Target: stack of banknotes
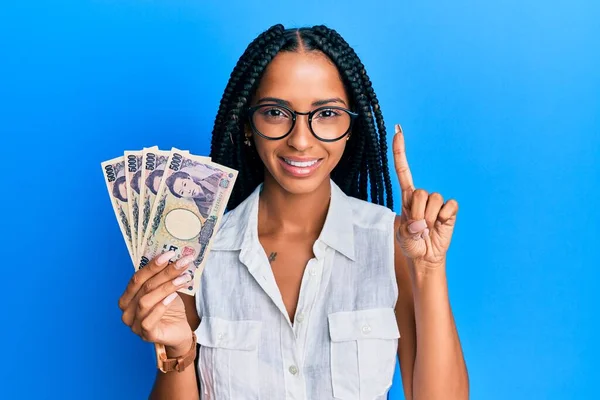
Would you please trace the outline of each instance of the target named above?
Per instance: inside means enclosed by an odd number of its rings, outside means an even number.
[[[237,171],[213,162],[208,157],[196,156],[180,149],[162,150],[155,146],[136,151],[125,151],[123,155],[101,163],[102,169],[112,206],[135,270],[142,268],[159,254],[172,250],[177,252],[172,261],[190,255],[196,256],[188,271],[193,277],[188,287],[182,288],[178,292],[193,295],[196,291],[212,241],[221,221],[237,176]]]

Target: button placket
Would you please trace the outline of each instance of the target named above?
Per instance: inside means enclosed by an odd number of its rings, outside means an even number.
[[[283,362],[286,367],[285,378],[285,382],[286,398],[293,399],[303,399],[305,395],[304,390],[305,381],[303,377],[300,373],[302,363],[300,357],[301,350],[297,340],[296,340],[294,332],[284,325],[281,328],[282,352]]]
[[[313,258],[308,263],[307,268],[308,276],[305,274],[301,284],[301,290],[297,307],[298,311],[295,317],[294,332],[297,339],[301,337],[302,333],[306,331],[306,326],[301,324],[307,319],[315,300],[319,290],[320,279],[319,272],[319,268],[322,268],[323,260]]]

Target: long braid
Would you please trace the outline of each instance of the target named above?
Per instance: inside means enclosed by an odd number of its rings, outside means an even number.
[[[378,102],[373,102],[365,92],[365,88],[373,89],[366,73],[364,66],[354,51],[338,33],[323,26],[315,27],[315,31],[324,37],[329,39],[330,44],[326,42],[321,44],[323,51],[340,67],[342,74],[347,67],[348,77],[358,99],[358,107],[362,110],[361,114],[366,125],[366,131],[372,139],[366,142],[365,151],[367,155],[368,171],[370,178],[371,200],[376,203],[382,204],[384,196],[384,187],[381,183],[386,174],[379,168],[375,168],[375,166],[384,164],[382,158],[386,159],[386,167],[388,162],[384,154],[383,158],[380,152],[380,141],[385,142],[385,127],[378,121],[379,136],[373,123],[372,112],[376,107],[379,108]],[[341,53],[338,49],[338,54],[344,54],[346,57],[336,60],[336,53],[330,50],[335,46],[336,49],[342,48]],[[377,185],[372,183],[377,181]]]
[[[362,68],[366,89],[367,87],[367,94],[370,98],[375,116],[379,138],[380,151],[377,153],[379,157],[379,161],[383,167],[382,170],[385,187],[385,191],[387,195],[386,202],[390,205],[393,201],[393,197],[391,181],[388,166],[387,151],[386,130],[383,117],[378,100],[364,66]],[[380,185],[378,186],[379,191],[378,195],[380,199],[383,199],[384,186]]]
[[[303,34],[305,39],[309,38],[315,41],[325,54],[330,57],[335,64],[338,65],[343,79],[346,86],[351,88],[352,93],[349,93],[353,99],[360,99],[354,102],[354,108],[361,108],[362,110],[356,123],[356,130],[361,131],[360,127],[365,124],[364,117],[364,111],[367,107],[363,100],[361,102],[361,88],[359,84],[359,76],[354,65],[347,60],[347,52],[343,48],[341,49],[332,47],[328,41],[320,35],[320,31],[316,28],[314,33],[309,31]],[[363,158],[366,152],[360,151],[356,152],[352,150],[355,145],[355,141],[349,140],[348,147],[338,165],[332,172],[332,179],[347,193],[358,197],[361,196],[358,187],[354,187],[358,184],[357,178],[358,168],[363,162]],[[365,144],[364,138],[361,134],[359,148],[363,148]]]
[[[226,131],[231,132],[243,132],[244,128],[244,123],[243,119],[239,117],[245,110],[246,105],[251,101],[251,96],[258,85],[260,78],[266,67],[277,54],[284,43],[284,39],[280,36],[267,45],[262,52],[262,57],[256,58],[250,67],[245,82],[241,86],[233,102],[233,106],[229,112],[229,117],[225,124]],[[241,151],[240,155],[244,161],[242,167],[248,170],[252,179],[247,179],[242,182],[243,189],[242,193],[249,193],[259,183],[263,176],[260,161],[256,162],[258,157],[253,146],[251,153]]]
[[[246,147],[243,140],[244,130],[247,123],[246,113],[253,95],[267,66],[280,51],[297,51],[301,48],[311,51],[321,51],[336,65],[350,98],[350,107],[359,114],[340,161],[331,174],[332,178],[346,194],[365,200],[369,199],[373,202],[393,209],[393,197],[388,168],[386,135],[385,126],[379,104],[364,66],[354,51],[337,32],[324,26],[285,30],[282,24],[273,26],[253,40],[236,64],[223,95],[215,121],[211,146],[211,156],[214,161],[238,170],[239,174],[228,204],[229,209],[234,208],[246,198],[264,178],[264,167],[254,146]]]
[[[252,84],[256,82],[267,64],[276,55],[275,50],[266,62],[265,55],[271,42],[277,38],[281,38],[284,31],[283,25],[275,25],[257,37],[248,47],[236,65],[224,93],[213,131],[213,136],[211,150],[211,156],[215,161],[239,170],[239,176],[230,199],[228,208],[233,208],[242,201],[260,181],[263,173],[258,156],[252,148],[249,152],[243,144],[244,123],[243,112],[249,101],[249,94],[254,90]],[[252,79],[252,83],[248,87],[249,79]]]
[[[334,30],[330,30],[323,26],[321,29],[335,37],[341,45],[351,53],[358,64],[360,70],[362,79],[374,113],[379,135],[378,141],[380,148],[377,153],[378,157],[378,161],[382,166],[382,173],[385,187],[385,191],[387,195],[386,204],[393,204],[393,196],[388,164],[387,153],[386,129],[383,117],[377,97],[373,89],[371,81],[363,64],[354,51],[341,36]],[[382,200],[384,188],[383,185],[378,185],[378,198]]]
[[[212,135],[211,152],[218,152],[218,149],[224,144],[220,136],[215,132],[220,129],[228,109],[231,98],[236,91],[242,79],[252,62],[259,54],[258,50],[271,40],[284,29],[282,25],[275,25],[255,38],[248,46],[243,54],[239,59],[230,76],[229,81],[224,91],[220,104],[218,112],[215,118],[214,126]]]

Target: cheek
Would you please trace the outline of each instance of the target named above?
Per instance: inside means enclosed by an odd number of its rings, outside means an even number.
[[[264,164],[268,164],[270,160],[276,152],[278,146],[282,144],[281,141],[271,141],[255,136],[253,143],[259,156]]]
[[[337,165],[337,163],[341,158],[345,150],[346,146],[346,141],[347,140],[343,139],[342,140],[336,143],[328,144],[326,148],[326,149],[329,155],[330,161],[331,162],[335,162]]]

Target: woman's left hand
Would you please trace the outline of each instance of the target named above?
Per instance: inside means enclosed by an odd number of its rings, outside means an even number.
[[[425,267],[434,268],[444,265],[446,254],[450,244],[456,220],[458,209],[458,203],[454,200],[445,201],[440,193],[429,193],[422,189],[415,189],[413,182],[406,155],[403,133],[400,125],[395,126],[396,133],[393,142],[393,148],[395,167],[402,193],[402,207],[400,228],[396,233],[396,237],[405,256],[415,263]]]

